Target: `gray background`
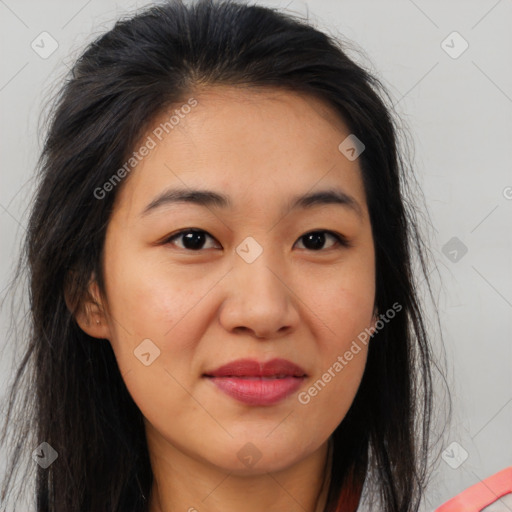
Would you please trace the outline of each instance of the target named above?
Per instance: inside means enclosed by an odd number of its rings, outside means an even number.
[[[512,353],[512,167],[512,0],[448,1],[405,0],[385,1],[286,0],[257,2],[309,15],[316,27],[352,40],[367,56],[361,63],[372,67],[392,93],[397,111],[412,133],[415,148],[414,161],[435,230],[431,245],[442,278],[438,296],[448,367],[448,378],[454,403],[452,424],[441,442],[444,451],[435,468],[423,510],[430,511],[465,488],[512,464]],[[0,172],[0,290],[6,289],[25,226],[28,201],[33,189],[32,173],[43,140],[38,121],[43,106],[85,44],[111,27],[115,19],[149,2],[0,0],[0,12],[2,67],[0,72],[1,138],[2,168]],[[30,45],[45,30],[58,42],[58,49],[44,60]],[[1,342],[4,346],[11,314],[5,306],[1,312]],[[11,368],[8,346],[0,365],[3,389]],[[456,30],[470,46],[459,56],[465,42],[451,34]]]

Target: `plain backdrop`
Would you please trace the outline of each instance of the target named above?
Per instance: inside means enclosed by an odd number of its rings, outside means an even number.
[[[445,449],[437,464],[423,510],[430,511],[465,488],[512,464],[512,30],[512,2],[508,0],[451,1],[403,0],[350,0],[273,1],[267,0],[254,3],[284,8],[306,16],[319,28],[350,40],[367,55],[363,65],[370,66],[392,93],[396,110],[414,138],[414,163],[436,234],[430,245],[441,274],[442,285],[438,297],[453,405],[453,418],[440,450]],[[7,286],[25,229],[34,168],[42,143],[38,120],[45,101],[60,83],[67,69],[88,42],[112,27],[114,20],[150,2],[83,0],[0,0],[1,67],[0,72],[1,135],[0,206],[0,291]],[[46,31],[59,47],[45,58],[32,48],[41,38]],[[1,345],[5,340],[12,313],[5,308],[1,312]],[[7,349],[0,366],[3,391],[11,369]]]

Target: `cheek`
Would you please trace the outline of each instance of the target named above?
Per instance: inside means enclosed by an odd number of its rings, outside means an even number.
[[[205,299],[212,285],[212,278],[190,276],[154,259],[129,257],[127,251],[123,258],[112,257],[106,266],[106,281],[113,334],[111,343],[123,373],[133,369],[138,372],[144,368],[136,358],[134,352],[144,340],[150,339],[160,351],[156,360],[155,366],[165,367],[182,382],[187,382],[191,377],[190,370],[198,343],[207,323],[212,320],[205,309]]]
[[[122,323],[128,331],[139,337],[161,336],[180,320],[192,306],[194,302],[194,294],[179,275],[173,274],[171,269],[165,267],[164,263],[150,258],[138,257],[133,248],[128,248],[123,252],[120,248],[117,252],[111,251],[107,258],[105,268],[107,291],[109,299],[109,307],[115,321]]]
[[[343,284],[334,289],[330,304],[335,305],[330,307],[328,320],[334,335],[338,335],[339,342],[338,345],[340,349],[343,348],[359,335],[366,328],[371,327],[373,313],[374,299],[374,286],[362,286],[350,287]]]
[[[308,301],[314,314],[318,318],[315,322],[319,329],[316,335],[320,361],[318,373],[305,391],[302,403],[311,399],[311,406],[329,416],[330,421],[337,423],[342,420],[353,400],[359,386],[366,363],[369,337],[368,329],[372,326],[373,309],[375,296],[375,278],[372,254],[366,253],[347,260],[322,280],[309,280]]]
[[[317,348],[319,352],[319,370],[299,398],[299,402],[306,405],[309,411],[324,416],[328,424],[337,425],[342,421],[350,407],[360,384],[367,360],[369,333],[364,331],[371,326],[374,298],[374,285],[372,279],[360,279],[341,274],[336,281],[332,280],[321,287],[315,288],[313,299],[316,303],[315,309],[319,330],[317,334]]]
[[[111,259],[106,271],[107,290],[113,331],[111,342],[123,379],[131,396],[143,414],[152,419],[162,415],[169,420],[168,412],[163,412],[170,407],[174,411],[194,408],[187,390],[193,386],[195,376],[192,371],[197,344],[204,321],[204,312],[197,306],[208,287],[196,286],[194,292],[187,290],[179,277],[162,271],[160,266],[138,260],[136,267],[129,258]],[[146,365],[136,356],[148,352],[150,364]]]
[[[375,296],[375,280],[373,267],[369,265],[364,265],[360,262],[354,261],[340,269],[335,269],[321,280],[309,280],[305,296],[312,311],[326,327],[326,335],[329,340],[329,345],[341,349],[365,329],[371,326]]]

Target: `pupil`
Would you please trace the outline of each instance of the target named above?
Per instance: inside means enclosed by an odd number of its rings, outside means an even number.
[[[322,248],[325,242],[325,235],[321,232],[314,232],[307,235],[305,235],[305,240],[306,238],[304,245],[309,248],[314,250]],[[308,242],[313,242],[309,244],[308,243]]]
[[[194,250],[200,250],[204,242],[204,233],[195,231],[191,231],[183,235],[183,241],[184,245],[187,249]],[[323,232],[313,232],[304,236],[304,245],[310,249],[314,250],[318,250],[322,248],[325,242],[325,236]]]
[[[183,238],[183,242],[185,247],[192,250],[197,250],[201,248],[204,243],[204,234],[200,232],[192,232],[192,231],[185,234]]]

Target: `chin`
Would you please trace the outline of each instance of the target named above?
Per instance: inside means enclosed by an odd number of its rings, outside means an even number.
[[[258,437],[247,437],[245,441],[239,440],[234,440],[230,442],[228,447],[224,446],[224,451],[217,451],[210,460],[213,463],[224,470],[237,475],[257,475],[281,471],[296,463],[301,459],[301,453],[296,449],[300,446],[303,450],[303,444],[288,445],[278,438],[271,440],[264,437],[268,435],[267,431],[264,436]],[[236,446],[234,452],[231,446]]]

